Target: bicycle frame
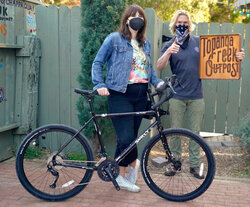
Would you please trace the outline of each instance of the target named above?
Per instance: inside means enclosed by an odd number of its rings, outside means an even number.
[[[104,145],[99,128],[97,121],[98,118],[110,118],[114,117],[133,116],[140,116],[151,115],[155,117],[155,121],[138,137],[117,157],[116,156],[115,160],[118,164],[142,139],[146,137],[155,126],[157,126],[159,132],[162,138],[163,145],[165,149],[166,153],[167,156],[171,157],[171,155],[170,150],[162,133],[163,128],[161,124],[159,109],[150,110],[150,111],[128,112],[123,113],[95,114],[95,111],[93,105],[93,97],[87,95],[83,95],[87,100],[89,103],[91,111],[92,117],[81,127],[79,131],[64,144],[53,157],[52,160],[53,164],[57,165],[61,165],[67,167],[73,167],[85,169],[95,169],[94,167],[71,164],[60,164],[56,163],[56,157],[75,137],[85,129],[92,120],[94,121],[95,131],[97,132],[98,140],[100,144],[101,149],[100,152],[100,158],[104,157],[108,157],[105,150]],[[149,97],[152,103],[155,103],[153,97],[149,95]],[[150,94],[151,94],[151,92],[149,88],[148,90],[148,94]]]

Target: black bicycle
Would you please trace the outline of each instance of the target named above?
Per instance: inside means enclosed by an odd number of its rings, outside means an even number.
[[[119,168],[118,163],[156,126],[159,133],[151,138],[144,148],[141,158],[141,172],[145,181],[151,190],[162,198],[179,202],[187,201],[196,198],[206,191],[212,182],[215,174],[215,160],[212,151],[203,139],[198,135],[186,129],[174,128],[163,130],[160,118],[166,112],[159,108],[164,102],[169,100],[175,92],[173,86],[178,83],[175,78],[166,78],[164,84],[153,93],[149,89],[149,97],[152,103],[152,110],[137,112],[105,114],[95,114],[93,103],[94,95],[98,93],[94,91],[75,89],[75,92],[84,96],[87,100],[90,106],[92,116],[79,130],[60,124],[52,124],[41,127],[28,134],[21,144],[17,153],[16,162],[16,171],[19,179],[24,188],[33,195],[41,199],[52,201],[58,201],[67,199],[76,195],[87,186],[91,179],[93,172],[97,171],[98,176],[103,180],[109,182],[110,180],[118,191],[120,188],[115,179],[119,176]],[[155,119],[141,135],[126,149],[117,157],[113,159],[107,156],[97,122],[97,118],[107,118],[119,116],[145,116],[148,115],[153,116]],[[99,161],[95,161],[93,151],[86,137],[80,134],[92,120],[100,143]],[[196,143],[199,148],[199,174],[205,179],[197,179],[190,173],[189,146],[190,141]],[[172,149],[171,144],[174,139],[180,139],[181,154],[177,156]],[[171,176],[165,176],[167,167],[172,167],[176,173]],[[153,97],[156,95],[161,95],[160,101],[156,104]]]

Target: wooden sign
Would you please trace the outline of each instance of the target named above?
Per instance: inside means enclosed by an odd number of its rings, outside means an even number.
[[[200,38],[200,78],[203,79],[240,79],[241,64],[239,60],[236,56],[236,53],[240,51],[241,47],[241,34],[230,34],[228,35],[201,35]]]

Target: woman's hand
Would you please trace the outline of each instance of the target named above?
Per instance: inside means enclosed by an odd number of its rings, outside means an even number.
[[[241,61],[243,60],[245,56],[244,50],[242,47],[241,51],[236,53],[236,57]]]
[[[162,82],[158,83],[157,88],[158,88],[164,84],[163,80]]]
[[[108,89],[106,88],[101,88],[97,89],[97,91],[100,96],[109,96],[110,95]]]

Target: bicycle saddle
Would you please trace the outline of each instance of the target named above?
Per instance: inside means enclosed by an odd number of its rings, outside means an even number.
[[[75,88],[75,90],[74,88],[75,93],[85,95],[97,94],[97,91],[89,90],[83,90]]]

